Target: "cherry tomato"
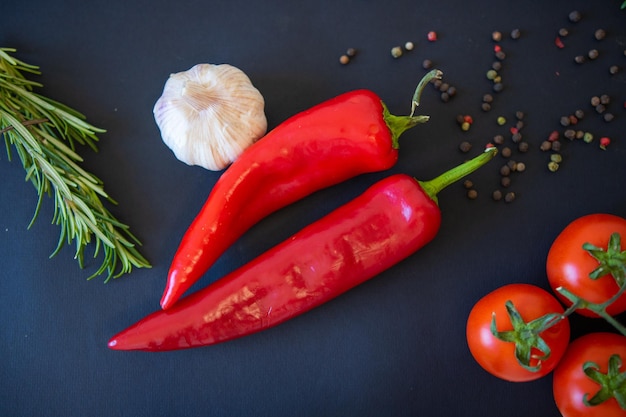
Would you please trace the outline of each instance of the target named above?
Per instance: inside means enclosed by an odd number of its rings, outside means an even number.
[[[586,375],[583,369],[584,364],[588,362],[595,363],[600,374],[607,374],[609,359],[614,354],[619,355],[623,363],[619,372],[622,373],[626,372],[626,337],[612,333],[592,333],[583,336],[573,341],[554,372],[553,379],[553,393],[556,405],[563,417],[626,417],[626,409],[621,408],[615,398],[610,398],[597,405],[585,405],[583,398],[590,400],[600,391],[602,386]],[[626,395],[626,384],[622,384],[621,395]]]
[[[589,278],[589,274],[599,266],[599,262],[582,248],[584,243],[589,243],[599,248],[606,250],[612,233],[617,233],[621,234],[621,250],[626,249],[626,219],[611,214],[592,214],[578,218],[568,225],[557,237],[550,248],[547,258],[547,274],[550,285],[560,299],[569,306],[573,303],[555,290],[562,286],[579,297],[596,304],[603,303],[617,293],[619,287],[611,275],[606,275],[594,280]],[[626,293],[606,309],[607,313],[614,315],[626,311]],[[597,314],[587,309],[577,309],[579,314],[589,317],[598,317]]]
[[[553,295],[537,286],[526,284],[509,284],[497,289],[480,299],[473,307],[469,315],[466,328],[466,336],[469,348],[476,361],[488,372],[502,379],[514,382],[520,382],[534,380],[546,375],[553,370],[563,355],[569,342],[570,332],[569,322],[567,318],[563,319],[556,324],[538,334],[550,349],[551,353],[548,358],[541,360],[542,352],[532,347],[529,365],[539,368],[534,371],[524,368],[518,361],[515,354],[516,344],[512,342],[500,340],[491,332],[491,325],[493,314],[495,314],[497,331],[504,332],[512,330],[513,326],[505,306],[506,302],[510,301],[519,313],[523,321],[527,323],[549,314],[557,315],[563,313],[563,307]]]

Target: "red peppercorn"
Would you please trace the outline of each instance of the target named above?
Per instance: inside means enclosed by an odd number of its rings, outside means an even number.
[[[563,43],[560,37],[556,37],[555,41],[555,45],[559,48],[563,49],[565,45]]]
[[[494,52],[496,52],[496,53],[501,51],[502,49],[500,45],[495,45],[494,48]]]
[[[611,141],[610,138],[606,137],[602,137],[601,139],[600,137],[600,148],[604,150],[608,147]]]
[[[429,31],[427,35],[427,39],[432,42],[436,41],[437,39],[437,33],[434,31]]]
[[[555,131],[551,132],[548,138],[548,141],[553,142],[559,139],[559,133],[558,131]]]
[[[463,117],[463,121],[467,123],[471,124],[473,123],[473,119],[470,115],[466,115]]]

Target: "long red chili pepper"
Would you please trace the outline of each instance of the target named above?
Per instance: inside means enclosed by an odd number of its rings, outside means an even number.
[[[495,155],[496,149],[492,147],[479,156],[430,181],[420,182],[405,174],[396,174],[374,184],[361,195],[305,228],[252,261],[205,288],[183,299],[170,309],[157,311],[112,338],[108,347],[118,350],[144,350],[153,351],[182,349],[219,343],[269,328],[307,311],[337,296],[382,272],[413,253],[433,239],[438,231],[441,220],[436,195],[440,190],[483,165]]]
[[[392,116],[377,95],[367,90],[359,90],[343,94],[296,115],[282,123],[250,147],[224,172],[215,185],[201,210],[183,237],[171,264],[161,302],[163,309],[171,307],[182,294],[191,287],[234,242],[262,218],[318,190],[341,182],[360,174],[388,169],[396,163],[398,156],[398,138],[407,129],[428,120],[428,116],[414,116],[413,112],[418,103],[422,90],[431,79],[441,77],[441,71],[433,70],[420,81],[413,97],[411,114],[407,116]]]

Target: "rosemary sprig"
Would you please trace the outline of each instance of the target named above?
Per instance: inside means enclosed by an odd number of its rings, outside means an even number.
[[[87,246],[95,240],[94,258],[103,252],[102,265],[89,279],[107,272],[106,282],[131,271],[133,267],[149,268],[150,264],[138,251],[139,240],[129,231],[129,227],[116,219],[104,206],[103,200],[117,204],[104,190],[102,181],[79,166],[83,160],[76,152],[76,145],[85,145],[97,151],[97,134],[105,131],[88,123],[83,115],[67,106],[37,93],[33,89],[43,85],[26,78],[25,73],[40,74],[38,67],[19,60],[11,55],[16,50],[11,48],[0,48],[0,134],[4,137],[8,158],[12,161],[13,149],[20,159],[26,172],[26,180],[33,184],[38,194],[38,199],[32,220],[28,226],[30,228],[39,214],[44,195],[53,197],[55,208],[52,222],[60,226],[60,235],[56,248],[49,257],[55,256],[65,244],[74,242],[76,246],[75,255],[80,267],[84,267],[84,253]]]

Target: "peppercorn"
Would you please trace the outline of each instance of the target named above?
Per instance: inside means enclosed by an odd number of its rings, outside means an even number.
[[[438,38],[438,36],[436,32],[434,31],[429,31],[427,35],[427,39],[432,42],[436,41]]]
[[[524,112],[517,110],[519,111],[516,111],[515,115],[516,117],[519,121],[523,120],[524,116],[525,116]]]
[[[511,139],[514,143],[518,143],[521,142],[522,138],[522,134],[518,132],[517,132],[512,135]]]
[[[339,62],[343,65],[349,64],[350,60],[349,56],[344,54],[345,55],[341,55]]]
[[[592,142],[594,138],[593,135],[589,132],[585,132],[583,138],[584,142],[588,143]]]
[[[438,89],[441,91],[445,91],[449,88],[449,84],[445,82],[443,82],[439,87]]]
[[[510,186],[511,182],[511,178],[507,176],[505,176],[501,178],[500,183],[505,188]]]
[[[455,96],[457,92],[457,91],[456,87],[452,86],[450,86],[446,91],[447,94],[451,97]]]
[[[468,152],[471,150],[472,146],[468,141],[463,141],[459,146],[460,151],[464,153]]]
[[[433,66],[433,62],[429,59],[425,59],[422,63],[422,67],[425,69],[431,69]]]
[[[560,124],[565,127],[569,126],[570,122],[570,120],[568,116],[562,116],[560,119]]]
[[[497,76],[497,71],[492,69],[490,70],[488,70],[486,74],[487,79],[492,80],[494,80]]]
[[[498,71],[500,71],[502,68],[502,63],[499,61],[494,61],[491,66],[493,70]]]
[[[493,85],[493,91],[497,93],[498,93],[502,91],[504,87],[502,83],[498,82]]]
[[[574,60],[576,63],[581,64],[585,62],[585,57],[581,55],[576,55],[578,56],[575,56]]]
[[[513,160],[509,160],[507,163],[507,165],[513,173],[514,172],[517,170],[517,162]]]
[[[496,121],[498,125],[502,126],[502,125],[506,124],[506,118],[502,116],[499,116]]]
[[[562,162],[562,157],[561,155],[557,153],[554,153],[550,155],[550,160],[553,162],[559,163]]]
[[[576,133],[575,138],[578,139],[582,139],[584,136],[584,132],[581,130],[577,130]]]
[[[574,114],[578,120],[583,119],[584,115],[584,111],[579,109],[580,110],[576,110]]]
[[[569,35],[569,32],[567,28],[563,28],[559,29],[558,33],[560,36],[565,37]]]
[[[602,104],[599,104],[595,107],[595,111],[599,114],[601,114],[605,112],[606,108],[606,106]]]
[[[602,150],[606,150],[606,149],[609,145],[611,141],[610,138],[606,137],[602,137],[601,139],[600,137],[600,147]]]
[[[500,134],[496,134],[493,139],[494,143],[498,144],[500,145],[504,143],[504,136]]]
[[[614,115],[611,113],[605,113],[603,116],[604,121],[606,122],[610,122],[614,119]]]
[[[402,56],[403,54],[402,48],[400,46],[396,46],[391,49],[391,54],[393,58],[398,58]]]
[[[619,71],[619,67],[617,65],[613,65],[609,67],[609,73],[612,75],[614,75],[618,73]]]
[[[498,42],[502,40],[502,36],[501,32],[497,31],[493,31],[495,32],[492,32],[492,40],[496,42]]]
[[[485,102],[481,104],[481,109],[485,112],[487,112],[491,110],[491,105],[489,103]]]
[[[604,94],[600,96],[600,103],[604,105],[606,105],[610,104],[610,96],[606,94]]]
[[[510,37],[515,40],[519,39],[521,35],[521,30],[516,28],[511,31]]]
[[[447,92],[443,92],[440,94],[440,98],[442,102],[447,103],[449,101],[450,97],[448,93]]]
[[[502,157],[507,158],[508,158],[511,156],[512,152],[510,148],[508,147],[504,147],[503,149],[502,147],[501,153]]]
[[[471,180],[467,179],[463,182],[463,186],[467,189],[469,189],[473,188],[473,182]]]
[[[597,29],[594,34],[594,36],[596,40],[600,40],[604,39],[606,35],[606,31],[603,29]]]
[[[550,161],[548,164],[548,169],[552,172],[556,172],[559,168],[559,164],[553,161]]]
[[[580,21],[582,17],[581,13],[579,11],[575,10],[569,13],[568,18],[572,23],[576,23]]]
[[[516,197],[515,193],[513,192],[508,192],[505,196],[505,202],[510,203],[514,201]]]
[[[545,151],[547,151],[551,149],[553,144],[552,142],[546,140],[545,142],[544,140],[540,146],[540,150]]]
[[[502,61],[507,58],[505,52],[500,50],[501,51],[496,52],[495,54],[496,58]]]
[[[470,128],[470,123],[469,123],[465,121],[461,124],[461,129],[464,131],[468,131]]]
[[[507,165],[503,165],[500,169],[500,173],[502,176],[506,176],[510,175],[511,171],[511,168]]]
[[[596,49],[591,49],[588,53],[588,55],[589,59],[594,60],[599,57],[599,51]]]
[[[570,140],[571,140],[575,139],[576,135],[576,131],[572,129],[568,129],[563,133],[564,137]]]
[[[490,94],[485,94],[483,97],[483,102],[488,103],[494,102],[493,101],[493,96]]]
[[[565,47],[565,46],[560,37],[557,36],[554,42],[556,47],[561,49]]]
[[[473,189],[471,189],[467,191],[467,197],[472,200],[477,198],[478,197],[478,193],[477,190]]]
[[[597,96],[593,96],[590,101],[592,106],[595,107],[599,104],[600,104],[600,98]]]
[[[557,152],[560,151],[561,147],[561,142],[559,141],[555,141],[551,143],[551,148],[552,150]]]
[[[404,46],[405,50],[410,51],[414,49],[414,43],[410,41],[407,41]]]
[[[518,151],[522,153],[528,152],[529,146],[528,142],[523,141],[518,144]]]
[[[493,200],[498,201],[499,201],[503,198],[502,193],[500,190],[495,190],[494,192],[493,190],[492,196]]]
[[[559,132],[555,130],[551,132],[548,138],[548,141],[553,142],[559,139]]]
[[[518,162],[516,166],[516,170],[517,172],[521,172],[525,171],[526,167],[526,165],[522,162]]]
[[[356,55],[357,51],[355,48],[348,48],[346,52],[346,55],[349,57],[354,57]]]
[[[524,126],[524,122],[522,120],[518,120],[516,123],[515,127],[519,132]]]

